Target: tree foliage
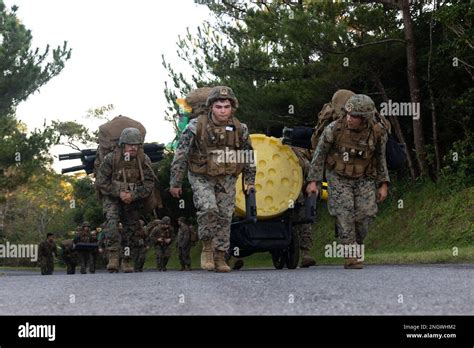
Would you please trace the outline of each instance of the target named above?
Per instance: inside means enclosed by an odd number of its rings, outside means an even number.
[[[18,104],[37,91],[52,78],[60,73],[71,54],[66,42],[61,46],[51,50],[49,46],[42,50],[31,47],[32,37],[31,32],[21,23],[16,14],[18,7],[14,6],[10,9],[6,8],[4,2],[0,0],[0,187],[4,190],[11,190],[27,181],[34,171],[45,167],[52,162],[47,150],[56,142],[57,135],[52,127],[44,125],[43,130],[36,129],[29,133],[25,125],[18,121],[15,116],[15,111]]]
[[[249,125],[252,132],[266,133],[273,127],[300,125],[315,126],[317,113],[337,89],[344,88],[371,96],[378,105],[386,98],[396,102],[410,102],[413,97],[407,78],[407,44],[400,7],[380,3],[390,1],[375,0],[364,3],[339,3],[312,1],[286,2],[259,2],[255,3],[224,1],[206,4],[214,15],[193,33],[189,29],[186,37],[179,37],[177,42],[178,52],[183,60],[192,67],[194,73],[189,82],[169,64],[164,63],[174,84],[165,88],[169,103],[169,119],[175,109],[174,100],[176,96],[184,96],[191,88],[219,84],[229,85],[234,89],[240,102],[238,117]],[[429,158],[433,158],[433,132],[431,119],[430,84],[433,91],[439,130],[438,144],[442,158],[450,151],[454,141],[468,136],[467,130],[472,129],[472,113],[467,105],[461,111],[461,115],[453,115],[453,107],[472,93],[472,34],[473,4],[437,0],[433,5],[414,1],[409,8],[415,36],[417,76],[420,84],[421,116],[424,120],[422,132]],[[411,117],[396,117],[410,153],[417,156],[414,149],[416,135]],[[428,61],[432,72],[428,78]],[[437,169],[431,160],[432,171]],[[452,64],[456,57],[460,64]],[[430,31],[432,45],[430,50]]]

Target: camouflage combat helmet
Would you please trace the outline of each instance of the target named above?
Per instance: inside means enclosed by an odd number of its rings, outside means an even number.
[[[162,218],[161,221],[162,224],[167,224],[169,225],[171,223],[171,219],[167,216],[166,216]]]
[[[207,99],[206,104],[207,107],[211,106],[214,102],[220,99],[225,99],[230,100],[231,103],[234,108],[238,108],[238,101],[232,89],[228,87],[224,86],[217,86],[213,88],[212,88]]]
[[[90,229],[91,226],[89,222],[85,221],[83,222],[81,227],[84,228],[85,227],[89,227]]]
[[[360,116],[366,119],[373,117],[375,110],[375,105],[373,101],[369,96],[361,94],[357,94],[349,98],[345,105],[345,109],[347,113],[349,113],[354,116]]]
[[[122,132],[119,139],[119,146],[121,146],[125,144],[143,144],[143,138],[141,132],[136,128],[128,127],[130,128],[124,128]]]
[[[339,89],[341,90],[336,91],[333,96],[331,102],[331,104],[334,110],[338,117],[343,116],[344,116],[345,112],[345,105],[349,98],[355,95],[355,93],[349,90],[343,89]]]
[[[186,223],[186,218],[182,216],[183,217],[179,217],[177,221],[182,223]]]

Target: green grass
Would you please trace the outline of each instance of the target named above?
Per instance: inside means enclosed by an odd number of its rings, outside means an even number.
[[[411,252],[392,252],[369,254],[366,255],[366,263],[371,264],[410,264],[417,263],[421,264],[434,263],[474,263],[474,246],[469,247],[462,247],[457,249],[455,254],[454,249],[447,249]]]

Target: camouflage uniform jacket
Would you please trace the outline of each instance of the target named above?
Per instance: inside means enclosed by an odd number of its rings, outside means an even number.
[[[334,121],[325,128],[321,136],[311,162],[309,173],[307,177],[307,182],[315,181],[319,183],[323,180],[326,161],[326,159],[330,151],[335,144],[335,137],[334,132],[337,121]],[[386,163],[386,157],[385,153],[387,137],[383,136],[380,141],[376,143],[374,156],[376,160],[376,179],[377,186],[385,182],[390,182],[389,176]]]
[[[197,131],[197,127],[198,117],[190,121],[180,137],[178,146],[175,152],[173,161],[171,165],[170,187],[182,187],[183,178],[187,171],[189,157],[192,150],[197,150],[195,142],[195,139]],[[246,185],[254,184],[255,180],[256,171],[255,167],[250,165],[250,163],[245,163],[243,171],[244,179]],[[253,149],[249,140],[249,134],[248,127],[243,123],[241,123],[243,133],[241,136],[243,147],[240,149],[248,151]]]
[[[57,256],[58,256],[57,247],[55,242],[50,242],[46,240],[44,240],[39,244],[38,251],[38,256],[42,258],[51,258],[54,256],[51,254],[55,254]]]
[[[122,187],[123,183],[113,180],[112,178],[114,163],[114,151],[105,156],[104,160],[97,173],[96,186],[99,190],[101,194],[116,198],[120,198],[120,192],[124,191]],[[143,172],[144,180],[130,188],[129,190],[132,196],[133,202],[149,197],[155,186],[155,176],[151,168],[151,160],[145,153],[145,159],[143,165]]]
[[[74,250],[73,249],[73,240],[69,239],[62,242],[61,245],[62,252],[61,253],[61,257],[65,263],[69,262],[73,262],[77,263],[78,256],[78,252]]]
[[[91,232],[85,232],[81,231],[73,240],[74,244],[83,243],[93,243],[91,234],[89,233]]]
[[[144,229],[143,229],[135,232],[130,238],[130,245],[133,247],[137,248],[142,247],[146,247],[147,244],[149,244],[148,241],[148,237],[146,234]]]
[[[149,241],[151,245],[155,246],[162,245],[166,245],[166,244],[158,242],[157,239],[160,238],[164,239],[169,238],[171,239],[170,245],[173,240],[175,236],[174,234],[174,230],[172,226],[167,227],[169,228],[165,228],[160,224],[153,228],[150,234]]]

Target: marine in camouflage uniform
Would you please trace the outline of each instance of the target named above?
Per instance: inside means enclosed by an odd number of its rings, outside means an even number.
[[[346,103],[345,108],[347,116],[331,123],[324,130],[318,143],[311,165],[307,180],[307,192],[318,192],[317,184],[322,182],[325,168],[329,194],[328,205],[330,214],[336,217],[336,225],[338,237],[341,244],[348,245],[362,244],[368,232],[369,225],[378,211],[377,201],[381,202],[387,197],[389,178],[386,162],[385,151],[387,136],[382,124],[374,122],[375,106],[371,98],[365,95],[353,95]],[[363,263],[355,258],[346,256],[345,268],[363,268]]]
[[[97,229],[91,231],[91,237],[90,239],[91,243],[95,243],[97,246],[97,248],[91,251],[92,261],[92,266],[94,270],[96,270],[100,264],[99,244],[97,232]]]
[[[312,225],[308,223],[309,224],[301,224],[294,226],[294,229],[297,233],[299,237],[299,243],[301,252],[301,260],[300,267],[305,268],[316,265],[316,260],[309,254],[313,246]],[[298,157],[299,163],[303,170],[303,177],[306,177],[309,171],[311,155],[310,150],[293,146],[292,147],[293,150]],[[302,189],[297,199],[298,208],[294,210],[295,220],[306,220],[306,215],[304,205],[305,197]]]
[[[119,252],[121,253],[122,259],[121,267],[123,272],[133,272],[131,261],[130,237],[140,228],[139,217],[139,211],[143,206],[143,200],[151,196],[155,183],[155,176],[151,167],[151,160],[143,151],[143,138],[139,130],[135,128],[125,128],[120,136],[119,145],[114,151],[106,155],[97,173],[96,186],[99,190],[103,198],[103,210],[105,217],[105,229],[108,235],[108,243],[107,250],[109,261],[107,265],[108,272],[118,272],[119,266]],[[122,237],[118,230],[119,220],[123,225],[123,232]]]
[[[201,256],[201,268],[208,270],[214,270],[218,272],[229,272],[230,268],[225,261],[225,254],[230,244],[230,226],[235,205],[236,183],[237,176],[243,171],[246,190],[254,188],[255,178],[255,167],[251,166],[252,159],[248,158],[244,161],[230,160],[231,157],[223,159],[221,153],[228,153],[253,154],[248,128],[234,117],[238,102],[233,92],[229,87],[219,86],[212,89],[205,105],[212,108],[209,114],[202,114],[190,122],[180,138],[171,167],[170,184],[170,192],[176,198],[180,197],[183,178],[186,172],[193,191],[193,199],[197,212],[198,231],[199,237],[203,244],[203,250]]]
[[[73,240],[71,239],[67,239],[69,240],[64,240],[61,244],[61,256],[60,256],[62,260],[66,266],[67,274],[75,274],[75,269],[79,262],[79,257],[78,252],[73,249]]]
[[[103,264],[107,265],[108,261],[108,256],[106,250],[108,244],[108,240],[106,231],[105,231],[102,227],[97,229],[98,233],[97,237],[98,249],[98,253],[101,266]]]
[[[191,271],[191,259],[190,255],[191,247],[191,228],[187,225],[184,217],[180,217],[178,220],[178,225],[179,225],[177,237],[177,246],[179,258],[181,266],[180,271]]]
[[[88,267],[91,274],[95,273],[95,266],[92,254],[94,250],[84,249],[77,250],[79,260],[80,270],[81,274],[87,274],[87,269]],[[90,229],[90,224],[87,222],[83,222],[81,230],[77,236],[73,240],[74,244],[83,243],[93,243],[91,234]]]
[[[157,269],[161,271],[167,271],[166,267],[168,262],[171,255],[171,244],[174,238],[174,230],[171,224],[171,219],[166,216],[162,218],[160,223],[155,225],[151,230],[149,239],[151,245],[155,247]]]
[[[57,247],[54,241],[54,234],[48,233],[46,239],[39,244],[38,249],[38,259],[42,275],[52,275],[54,270],[54,258],[53,253],[56,257],[58,256]]]
[[[140,220],[140,228],[132,235],[131,240],[131,247],[132,257],[134,265],[134,272],[142,272],[143,268],[146,258],[146,254],[149,247],[148,244],[147,236],[145,231],[144,224],[143,220]]]

